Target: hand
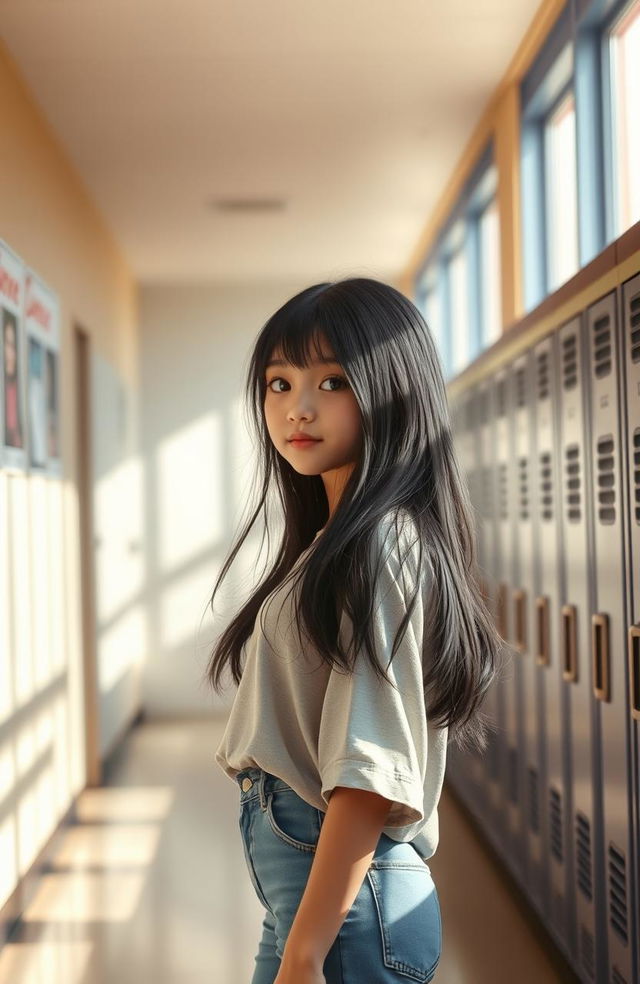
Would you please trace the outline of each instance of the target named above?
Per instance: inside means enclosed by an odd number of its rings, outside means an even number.
[[[322,970],[322,965],[311,961],[297,961],[295,957],[290,957],[285,949],[278,973],[273,984],[326,984],[326,980]]]

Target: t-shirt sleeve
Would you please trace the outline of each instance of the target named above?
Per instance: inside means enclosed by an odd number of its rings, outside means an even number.
[[[422,652],[424,609],[430,569],[424,549],[422,565],[418,568],[414,549],[407,550],[407,538],[398,539],[392,528],[391,534],[377,537],[378,547],[382,552],[381,564],[375,589],[372,634],[378,660],[396,686],[378,678],[366,652],[358,652],[353,674],[333,668],[330,673],[321,711],[318,752],[322,799],[328,804],[332,790],[339,785],[372,791],[392,801],[384,827],[401,827],[424,820],[424,786],[428,740],[423,685]],[[395,637],[413,594],[416,579],[420,582],[417,597],[404,634],[391,663],[387,668]],[[346,650],[352,629],[350,618],[344,611],[340,623],[341,641]]]

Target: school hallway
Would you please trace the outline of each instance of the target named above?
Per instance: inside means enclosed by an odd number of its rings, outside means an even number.
[[[259,0],[2,0],[0,30],[0,839],[0,984],[250,984],[264,914],[247,868],[239,822],[239,788],[215,762],[229,714],[235,712],[222,762],[261,762],[283,778],[278,756],[307,758],[297,774],[313,785],[388,788],[430,844],[437,802],[439,844],[429,864],[442,912],[442,949],[435,984],[640,984],[640,0],[453,0],[434,2]],[[314,623],[330,631],[352,610],[341,579],[365,582],[368,532],[396,505],[420,520],[430,559],[417,572],[424,587],[431,567],[439,583],[409,614],[392,669],[411,681],[391,696],[330,677],[325,691],[297,671],[308,654],[276,606],[277,642],[255,617],[320,535],[306,587]],[[383,965],[405,983],[427,979],[435,963],[436,913],[431,880],[409,846],[379,842],[411,862],[383,858],[379,870],[404,869],[396,881],[369,873],[368,929],[340,951],[360,971],[384,939]],[[423,739],[440,706],[461,712],[483,684],[487,747],[463,752],[440,736]],[[244,823],[248,851],[262,849],[262,872],[288,873],[291,855],[273,850],[275,798],[262,826]],[[376,631],[382,663],[391,643],[386,614],[406,588],[407,554],[381,604],[355,605]],[[322,867],[321,895],[349,868],[341,836],[333,863]],[[317,330],[331,350],[305,365],[295,350]],[[419,701],[432,664],[446,700]],[[283,823],[279,839],[308,853],[314,845]],[[503,673],[484,673],[498,639],[507,657]],[[355,805],[339,828],[364,836]],[[418,902],[403,878],[423,883]],[[245,683],[237,703],[230,670]]]
[[[212,760],[225,718],[217,720],[141,723],[130,732],[109,768],[104,787],[84,791],[79,799],[77,822],[63,830],[47,871],[42,873],[35,897],[0,954],[0,984],[250,984],[263,913],[247,873],[237,821],[238,790]],[[577,980],[511,887],[508,878],[487,851],[445,785],[439,806],[440,846],[430,865],[440,898],[443,928],[443,953],[434,980],[437,984],[538,984]]]

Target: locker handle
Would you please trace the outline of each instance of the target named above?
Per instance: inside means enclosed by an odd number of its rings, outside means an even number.
[[[549,598],[545,596],[539,596],[536,600],[537,624],[538,629],[537,650],[537,664],[550,666],[549,613]]]
[[[608,614],[593,614],[592,619],[592,645],[594,694],[597,699],[608,702],[610,697],[609,650],[609,633]]]
[[[628,635],[629,649],[630,689],[631,712],[632,716],[635,720],[640,721],[640,622],[629,627],[629,637]]]
[[[578,678],[577,649],[577,611],[575,606],[567,604],[562,607],[561,611],[563,630],[563,679],[569,682],[577,682]]]
[[[523,654],[526,650],[526,621],[525,617],[526,597],[526,591],[522,589],[515,589],[513,595],[515,622],[514,642],[517,650]]]

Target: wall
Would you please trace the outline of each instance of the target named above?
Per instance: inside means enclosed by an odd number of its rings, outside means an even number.
[[[254,459],[242,408],[244,376],[252,342],[266,320],[284,301],[308,284],[295,282],[283,284],[145,286],[140,293],[141,343],[141,451],[146,479],[144,507],[146,556],[146,600],[149,630],[143,689],[145,707],[150,714],[203,713],[230,705],[231,689],[220,699],[200,683],[212,642],[252,584],[259,535],[252,536],[234,564],[214,618],[207,607],[215,579],[247,501]]]
[[[62,478],[0,472],[0,771],[3,777],[0,805],[0,944],[7,924],[25,904],[23,877],[85,782],[84,717],[80,602],[75,387],[73,340],[74,323],[79,322],[90,333],[96,361],[108,364],[128,393],[128,430],[135,435],[138,376],[136,285],[126,263],[103,220],[26,87],[5,48],[0,43],[0,116],[3,128],[0,156],[0,237],[55,290],[61,305],[60,403]],[[113,406],[101,405],[96,410],[104,419],[113,412]],[[34,646],[34,639],[49,640],[46,651]],[[138,436],[126,446],[130,455]]]

